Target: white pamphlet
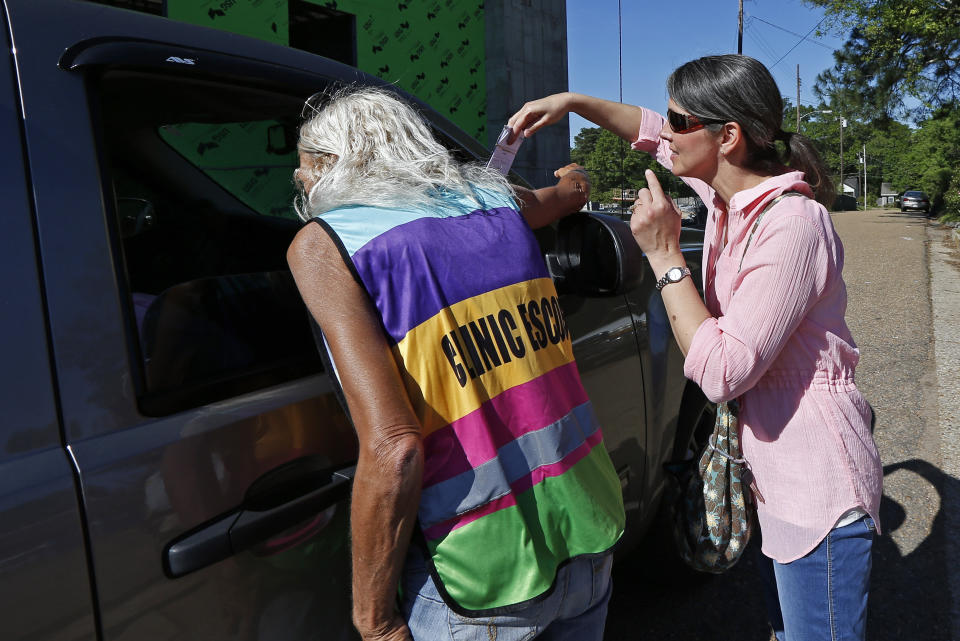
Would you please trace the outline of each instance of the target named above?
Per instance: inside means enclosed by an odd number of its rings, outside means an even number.
[[[523,133],[518,134],[516,138],[513,142],[508,144],[507,141],[512,130],[509,126],[504,126],[499,136],[493,152],[487,164],[487,167],[496,168],[502,175],[507,175],[512,165],[518,149],[523,141]]]

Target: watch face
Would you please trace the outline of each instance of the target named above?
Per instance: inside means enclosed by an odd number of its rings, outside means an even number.
[[[676,281],[683,277],[683,273],[682,269],[678,267],[673,268],[669,269],[666,275],[670,281]]]

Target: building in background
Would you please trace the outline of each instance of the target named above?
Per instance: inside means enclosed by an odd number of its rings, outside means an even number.
[[[858,175],[852,175],[847,174],[844,178],[842,186],[842,190],[843,194],[848,194],[858,199],[861,195],[861,177]]]
[[[481,3],[485,8],[486,77],[487,83],[487,146],[491,148],[507,119],[527,101],[568,90],[566,0],[495,0]],[[570,163],[569,120],[566,116],[561,122],[542,130],[522,144],[513,166],[514,170],[537,187],[554,184],[553,170]]]
[[[491,150],[506,121],[525,101],[567,89],[566,0],[91,0],[254,37],[316,53],[356,67],[395,84],[423,100]],[[567,118],[523,143],[512,168],[536,187],[554,184],[553,171],[569,162],[569,123]]]
[[[893,189],[892,184],[885,182],[881,182],[880,196],[877,201],[877,206],[889,206],[898,204],[899,193]]]

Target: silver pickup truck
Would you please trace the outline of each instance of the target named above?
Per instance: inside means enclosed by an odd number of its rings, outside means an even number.
[[[0,302],[0,638],[78,641],[354,639],[350,618],[348,503],[357,449],[355,436],[317,355],[310,323],[285,264],[285,250],[300,224],[290,207],[297,127],[304,98],[333,83],[383,83],[354,69],[305,52],[98,4],[66,0],[0,0],[6,59],[0,63],[0,273],[4,274]],[[629,518],[623,554],[648,530],[663,489],[662,462],[685,451],[698,423],[709,422],[709,407],[687,380],[652,276],[622,219],[582,212],[538,233],[546,262],[558,286],[583,381],[594,403],[621,481]],[[484,159],[490,152],[422,104],[438,136],[462,158]],[[687,263],[699,275],[703,232],[683,230]]]

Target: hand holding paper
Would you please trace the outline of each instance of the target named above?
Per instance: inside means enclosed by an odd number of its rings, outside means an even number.
[[[513,163],[517,151],[523,140],[523,136],[517,136],[513,142],[507,143],[512,132],[510,126],[504,126],[499,136],[493,152],[486,166],[498,170],[502,174],[507,176]]]

